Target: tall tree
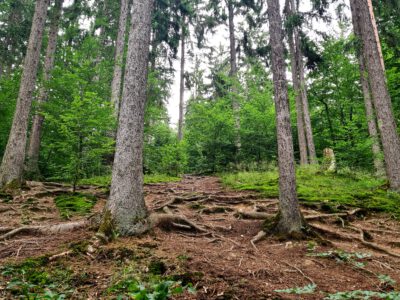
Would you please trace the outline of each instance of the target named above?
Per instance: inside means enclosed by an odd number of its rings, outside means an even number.
[[[275,231],[281,234],[288,235],[294,235],[302,233],[303,220],[297,197],[294,154],[293,147],[287,86],[285,70],[282,20],[281,18],[278,0],[267,0],[268,8],[268,14],[270,33],[270,43],[272,51],[272,67],[274,86],[276,117],[278,152],[279,178],[279,198],[280,204]]]
[[[372,101],[371,91],[366,68],[365,65],[365,61],[361,50],[359,48],[358,53],[358,57],[360,73],[360,81],[363,94],[369,134],[372,141],[372,148],[373,158],[375,170],[377,176],[384,176],[385,172],[384,163],[381,156],[382,152],[379,137],[376,121],[375,113]],[[354,33],[359,42],[361,39],[360,25],[355,21],[359,21],[354,10],[354,6],[352,6],[353,23],[353,27]]]
[[[370,84],[373,101],[376,112],[379,127],[386,167],[386,172],[392,189],[400,191],[400,140],[397,131],[397,126],[393,114],[391,100],[386,81],[385,73],[380,50],[380,43],[377,37],[375,28],[376,24],[372,15],[373,13],[369,0],[351,0],[352,12],[356,13],[353,17],[356,23],[360,25],[360,30],[362,45],[362,49]]]
[[[185,46],[186,34],[185,17],[183,17],[181,28],[181,47],[180,68],[180,85],[179,106],[179,110],[178,131],[178,139],[180,142],[183,138],[183,123],[184,107],[184,103],[185,81]]]
[[[299,145],[300,159],[300,164],[304,165],[308,164],[307,144],[305,132],[305,127],[303,113],[302,97],[299,78],[299,68],[297,64],[295,43],[294,42],[294,23],[296,19],[296,15],[293,14],[292,7],[292,1],[287,0],[285,4],[286,22],[288,37],[288,41],[291,60],[291,71],[292,75],[293,87],[295,93],[295,97],[297,124],[298,141]]]
[[[36,81],[44,28],[47,15],[47,9],[49,4],[49,0],[37,0],[31,30],[27,51],[24,62],[24,68],[21,80],[16,109],[10,134],[0,169],[0,188],[5,188],[9,186],[10,188],[17,187],[21,185],[23,175],[28,123]]]
[[[237,76],[237,54],[236,45],[235,24],[234,20],[235,12],[235,8],[233,0],[226,0],[228,9],[228,21],[230,48],[230,72],[229,74],[233,81],[234,85],[236,84]],[[241,145],[240,134],[240,105],[236,97],[236,90],[234,86],[232,93],[233,97],[232,104],[234,114],[235,128],[236,132],[235,137],[235,143],[237,154],[240,152]]]
[[[121,89],[122,77],[122,67],[124,54],[125,38],[127,23],[129,7],[129,0],[121,0],[121,7],[120,12],[118,32],[115,50],[115,63],[112,83],[111,92],[111,100],[114,107],[115,113],[117,116],[119,112],[120,100]]]
[[[110,192],[110,196],[104,211],[102,226],[100,226],[99,233],[108,236],[113,229],[122,235],[133,235],[142,233],[148,229],[147,219],[148,213],[144,200],[143,187],[143,141],[144,115],[146,99],[147,82],[151,25],[153,6],[153,0],[133,0],[132,20],[129,37],[127,59],[120,113],[115,154]]]
[[[46,85],[49,82],[54,65],[55,55],[57,44],[57,39],[60,20],[62,8],[63,0],[56,0],[52,14],[47,46],[44,66],[43,85],[39,91],[38,104],[39,110],[41,105],[47,101],[48,97],[48,89]],[[27,155],[26,170],[29,177],[37,177],[39,174],[39,165],[38,165],[40,149],[42,129],[44,118],[43,114],[41,114],[40,110],[34,115]]]

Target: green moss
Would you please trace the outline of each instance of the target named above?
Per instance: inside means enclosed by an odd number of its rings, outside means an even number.
[[[299,168],[297,171],[297,185],[298,197],[300,201],[306,204],[315,203],[322,203],[320,208],[328,212],[334,212],[338,211],[340,206],[364,208],[370,211],[376,211],[390,213],[400,219],[400,194],[388,190],[388,186],[385,180],[375,178],[368,174],[352,172],[339,172],[335,174],[325,174],[312,167],[308,168]],[[276,198],[279,196],[278,191],[278,174],[275,170],[263,173],[257,172],[245,172],[234,174],[226,174],[222,176],[222,180],[225,185],[241,190],[252,190],[260,192],[265,198]]]
[[[148,267],[150,274],[155,275],[162,275],[167,271],[167,267],[163,261],[159,260],[153,260],[149,263]]]
[[[115,230],[111,212],[108,210],[107,209],[104,213],[101,223],[98,230],[98,237],[102,238],[107,240],[113,238],[115,234]]]
[[[13,200],[13,196],[11,194],[4,192],[0,191],[0,200],[4,203],[8,203],[12,201]]]
[[[55,203],[59,210],[62,217],[64,218],[68,218],[74,215],[84,215],[90,213],[93,207],[97,201],[96,197],[92,195],[79,193],[69,193],[67,194],[63,194],[58,196],[54,199]]]

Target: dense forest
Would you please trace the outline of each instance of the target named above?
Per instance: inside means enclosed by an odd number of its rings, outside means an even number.
[[[0,241],[0,299],[400,299],[400,137],[400,3],[396,0],[117,0],[1,0],[0,5]]]

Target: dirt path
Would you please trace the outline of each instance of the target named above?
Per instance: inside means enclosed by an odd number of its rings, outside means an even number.
[[[215,177],[188,177],[177,183],[154,184],[146,186],[146,203],[151,211],[160,210],[167,205],[175,213],[183,215],[212,232],[211,236],[180,230],[169,231],[158,228],[141,238],[122,238],[104,247],[94,258],[83,254],[60,259],[49,264],[66,264],[72,271],[74,275],[87,274],[86,280],[76,283],[73,299],[110,299],[104,291],[131,270],[132,274],[149,272],[149,263],[160,262],[165,266],[164,275],[174,275],[185,282],[192,282],[198,291],[195,296],[186,294],[176,299],[322,299],[330,292],[357,290],[390,291],[394,287],[380,281],[378,275],[387,275],[400,283],[400,260],[366,248],[357,241],[337,239],[333,236],[328,237],[335,245],[323,246],[311,241],[283,242],[270,237],[258,243],[256,250],[249,241],[262,229],[262,221],[241,219],[235,214],[239,210],[264,212],[274,214],[277,210],[277,199],[264,199],[255,193],[226,190]],[[11,204],[0,204],[0,227],[27,223],[32,224],[56,223],[62,220],[53,201],[55,190],[61,187],[50,188],[37,183],[31,183],[31,190],[23,197],[16,198]],[[59,253],[69,249],[80,241],[88,240],[94,233],[87,230],[79,230],[60,236],[19,236],[0,244],[0,266],[35,256]],[[382,215],[352,218],[351,225],[366,229],[374,241],[400,254],[400,223]],[[354,237],[355,229],[343,228],[348,225],[346,220],[338,218],[321,219],[313,223]],[[275,290],[306,286],[316,284],[316,291],[311,294],[295,295],[275,292]],[[99,200],[93,211],[100,211],[105,202],[106,195],[100,188],[91,188],[83,190],[97,195]],[[303,207],[305,215],[321,214],[316,208]],[[340,248],[343,252],[329,252]],[[4,287],[0,282],[0,296]],[[371,256],[363,257],[367,252]],[[358,257],[350,253],[357,253]]]

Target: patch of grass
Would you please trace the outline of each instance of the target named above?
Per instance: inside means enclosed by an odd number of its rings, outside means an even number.
[[[345,171],[340,171],[335,174],[325,174],[314,167],[303,168],[297,168],[297,187],[299,200],[305,203],[323,203],[328,206],[336,206],[343,205],[363,208],[368,210],[391,213],[396,217],[400,219],[400,194],[389,190],[385,180],[375,178],[370,175],[361,173]],[[264,197],[271,198],[278,198],[278,173],[277,170],[265,172],[243,172],[235,174],[226,174],[222,175],[222,180],[225,185],[240,190],[251,190],[260,192]]]
[[[159,183],[170,182],[176,182],[181,180],[181,178],[162,174],[152,174],[150,175],[145,175],[144,178],[144,183],[147,184]],[[90,178],[82,179],[80,180],[78,184],[81,185],[91,185],[105,187],[109,186],[111,183],[111,175],[107,175],[109,176],[99,176]]]
[[[57,196],[54,200],[56,205],[58,208],[62,217],[64,218],[68,218],[75,215],[84,215],[90,213],[97,200],[95,196],[89,194],[77,193],[68,193],[70,194],[65,194]]]

